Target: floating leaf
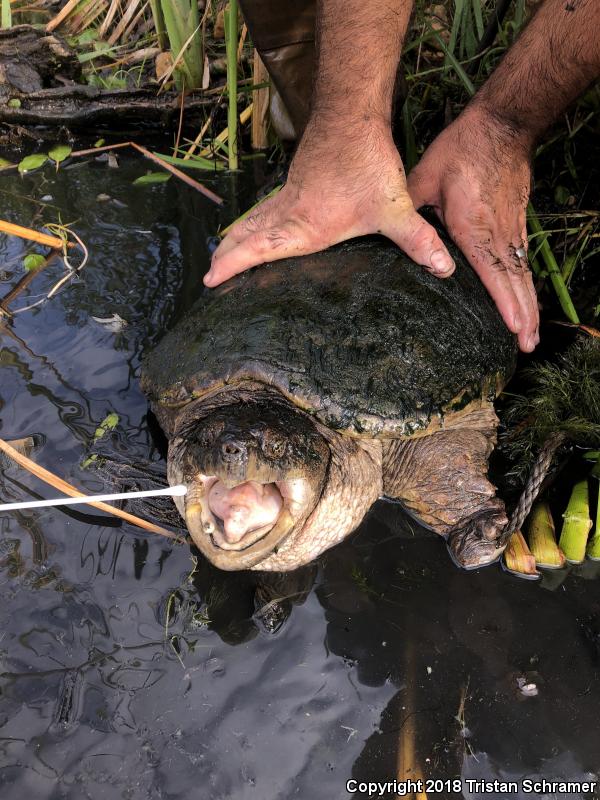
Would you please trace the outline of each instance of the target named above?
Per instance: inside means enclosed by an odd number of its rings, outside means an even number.
[[[225,169],[225,165],[220,162],[214,161],[198,156],[185,160],[182,158],[176,158],[172,156],[155,153],[155,155],[168,163],[176,166],[180,168],[188,168],[216,171]]]
[[[25,173],[39,168],[45,164],[47,160],[47,155],[43,153],[35,154],[26,157],[19,163],[18,168],[19,173],[23,174]]]
[[[171,177],[171,175],[165,172],[149,172],[144,175],[139,177],[133,181],[133,185],[141,185],[158,184],[167,182]]]
[[[11,162],[6,159],[0,157],[0,169],[13,166],[12,162]]]
[[[9,108],[14,108],[16,109],[21,108],[21,100],[18,98],[13,98],[9,100],[7,104]]]
[[[105,144],[105,140],[104,138],[100,138],[93,144],[94,148],[98,148],[103,146]]]
[[[29,272],[34,271],[38,269],[46,263],[46,259],[43,255],[34,253],[30,253],[24,257],[23,263],[25,270]]]
[[[119,416],[114,412],[110,412],[106,417],[100,424],[96,430],[94,434],[94,442],[95,442],[107,433],[112,430],[118,425],[119,421]]]
[[[71,154],[72,150],[71,146],[65,145],[58,145],[51,150],[50,150],[48,154],[50,158],[56,163],[57,169],[59,164],[67,158]]]

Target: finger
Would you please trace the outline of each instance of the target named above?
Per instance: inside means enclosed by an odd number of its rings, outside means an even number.
[[[453,259],[435,229],[428,223],[416,211],[411,210],[387,225],[382,226],[381,232],[396,243],[405,253],[417,263],[423,266],[438,277],[448,277],[453,273],[455,266]]]
[[[465,255],[495,303],[505,323],[511,332],[518,334],[522,327],[522,322],[519,303],[510,280],[506,266],[498,254],[490,238],[475,237],[458,229],[450,229],[450,234],[456,243]]]
[[[233,246],[224,246],[227,240],[215,251],[210,269],[204,278],[205,285],[212,288],[222,283],[235,275],[260,264],[293,256],[301,255],[315,251],[303,238],[292,234],[284,227],[263,230],[249,235],[240,241],[236,241]]]
[[[540,339],[537,332],[538,324],[538,313],[537,300],[531,274],[528,265],[523,245],[520,241],[518,248],[513,245],[509,246],[507,261],[507,273],[519,305],[522,326],[518,336],[520,348],[525,352],[532,352]]]
[[[536,331],[537,338],[539,343],[539,310],[538,299],[529,263],[528,256],[527,259],[527,264],[530,271],[530,279],[527,283],[532,299],[533,304],[535,308],[535,314],[537,322]],[[523,212],[521,223],[521,245],[527,254],[528,252],[528,240],[527,229],[525,219],[525,213]]]

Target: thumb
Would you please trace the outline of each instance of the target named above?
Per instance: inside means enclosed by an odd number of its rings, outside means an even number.
[[[406,254],[433,274],[441,278],[449,277],[455,269],[454,261],[435,229],[413,209],[405,214],[400,220],[395,220],[390,226],[382,228],[382,233],[395,242]]]

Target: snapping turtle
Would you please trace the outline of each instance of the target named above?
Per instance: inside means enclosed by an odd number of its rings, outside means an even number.
[[[205,293],[187,315],[144,360],[141,384],[169,440],[168,481],[187,484],[187,496],[175,499],[196,545],[211,562],[223,569],[290,570],[308,562],[352,533],[379,496],[397,499],[424,525],[445,536],[455,561],[467,569],[495,561],[503,548],[504,506],[487,477],[487,460],[495,442],[497,422],[492,402],[514,369],[517,346],[481,283],[456,250],[457,272],[445,281],[429,275],[388,242],[361,239],[312,255],[263,265]]]

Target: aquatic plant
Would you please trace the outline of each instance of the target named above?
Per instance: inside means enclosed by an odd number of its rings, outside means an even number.
[[[151,5],[155,28],[159,42],[164,42],[167,37],[179,88],[188,90],[202,88],[204,72],[204,57],[203,38],[201,30],[204,16],[201,20],[196,0],[155,0]]]
[[[556,447],[567,440],[587,449],[600,446],[600,340],[595,337],[580,336],[555,362],[540,363],[522,372],[522,376],[528,384],[527,394],[512,396],[506,415],[507,432],[502,438],[501,446],[514,462],[513,473],[521,477],[529,470],[535,455],[551,436],[556,436]]]

